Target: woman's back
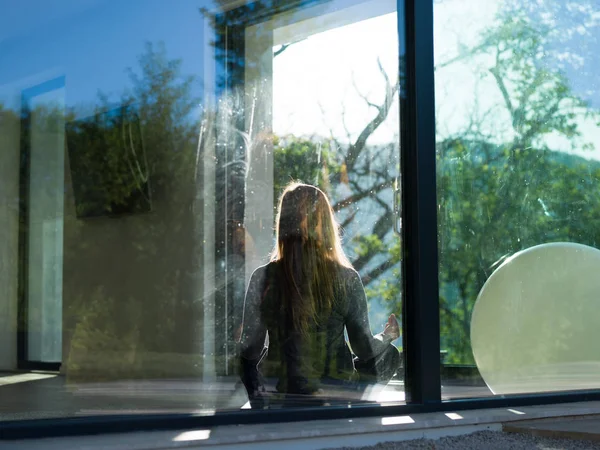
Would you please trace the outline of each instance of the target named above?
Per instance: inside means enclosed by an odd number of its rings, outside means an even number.
[[[271,263],[256,270],[251,277],[245,300],[241,344],[242,378],[250,397],[258,395],[262,388],[261,376],[273,376],[277,378],[277,391],[289,394],[314,394],[327,381],[349,381],[354,373],[353,356],[344,338],[344,329],[347,330],[353,353],[362,361],[373,361],[387,349],[393,349],[399,361],[398,352],[389,345],[393,335],[397,337],[397,324],[392,314],[388,335],[373,336],[370,330],[365,293],[359,276],[345,256],[333,210],[325,194],[317,187],[293,182],[284,190],[279,203],[276,222],[277,244],[271,256]]]
[[[264,377],[277,377],[277,391],[294,394],[313,394],[325,385],[351,380],[354,373],[353,355],[345,341],[344,329],[347,329],[353,353],[362,360],[367,361],[376,357],[388,347],[390,339],[371,335],[366,300],[363,286],[359,276],[355,270],[332,263],[331,270],[337,280],[330,310],[318,311],[306,330],[295,329],[292,317],[283,305],[287,304],[282,297],[286,293],[282,287],[283,271],[280,262],[272,262],[256,270],[251,279],[246,298],[242,347],[242,357],[261,366],[261,372]]]
[[[315,316],[311,318],[305,330],[298,330],[289,312],[278,305],[285,304],[282,296],[289,295],[289,291],[282,289],[283,269],[281,263],[275,262],[266,266],[265,277],[270,285],[260,308],[260,315],[269,333],[270,349],[267,364],[274,364],[265,371],[265,375],[270,374],[278,377],[278,390],[284,392],[307,394],[317,392],[323,379],[346,380],[350,378],[353,372],[352,357],[345,343],[344,332],[344,321],[348,308],[345,293],[349,269],[330,263],[329,272],[337,282],[334,288],[334,297],[321,303],[332,305],[315,311]]]

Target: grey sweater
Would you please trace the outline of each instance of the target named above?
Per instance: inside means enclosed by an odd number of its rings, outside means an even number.
[[[294,331],[282,307],[281,295],[278,287],[282,276],[277,263],[272,262],[255,270],[251,277],[244,302],[243,327],[241,342],[241,371],[242,379],[250,397],[261,389],[261,377],[277,377],[277,391],[292,394],[312,394],[318,391],[323,383],[332,383],[351,380],[355,372],[352,352],[363,362],[376,358],[391,347],[391,339],[383,334],[373,335],[370,329],[365,291],[359,275],[354,269],[337,266],[339,283],[331,312],[311,325],[308,334]],[[351,351],[345,340],[344,329],[347,330]]]

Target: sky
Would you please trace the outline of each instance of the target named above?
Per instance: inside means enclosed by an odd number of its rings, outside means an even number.
[[[205,48],[203,20],[198,7],[213,5],[211,0],[198,1],[184,0],[169,2],[158,0],[131,0],[120,2],[105,0],[59,0],[55,2],[46,2],[42,0],[30,0],[19,2],[0,0],[2,13],[0,19],[0,99],[5,100],[15,90],[37,84],[57,76],[66,75],[66,107],[96,101],[99,90],[116,100],[130,84],[126,69],[130,67],[137,68],[139,55],[143,52],[145,42],[165,42],[169,58],[181,58],[183,73],[196,75],[200,79],[194,87],[196,95],[202,91],[201,79],[203,74]]]
[[[371,117],[376,114],[376,110],[368,106],[364,98],[374,103],[381,103],[385,85],[377,67],[378,57],[390,77],[395,77],[398,51],[396,14],[387,14],[316,34],[291,46],[274,59],[274,130],[278,134],[315,135],[344,138],[349,130],[353,140]],[[460,133],[466,128],[472,115],[479,117],[484,131],[489,133],[497,143],[510,141],[514,135],[509,114],[497,85],[488,69],[495,63],[490,55],[474,59],[468,58],[436,70],[436,107],[438,140]],[[503,0],[446,0],[435,3],[435,62],[438,67],[458,56],[463,48],[474,47],[481,40],[481,35],[494,21]],[[587,57],[578,64],[566,64],[548,69],[562,69],[571,83],[573,91],[593,107],[600,108],[600,94],[596,88],[595,68],[600,69],[600,58]],[[595,120],[582,118],[578,122],[583,135],[575,149],[571,148],[570,141],[560,136],[550,135],[543,141],[551,148],[594,159],[600,160],[600,147],[593,151],[582,149],[585,142],[600,142],[600,130]],[[398,105],[397,100],[388,118],[370,139],[370,143],[383,143],[398,140]],[[556,51],[561,53],[556,62],[576,57],[574,52],[569,53],[566,42],[563,47],[555,44]],[[570,44],[576,46],[589,38],[580,30]],[[565,19],[564,31],[574,26]],[[554,18],[554,25],[560,27],[560,18]],[[593,30],[598,37],[600,29]]]
[[[314,135],[327,136],[332,134],[337,138],[345,138],[348,130],[354,140],[364,127],[378,112],[375,108],[368,105],[367,100],[377,105],[382,104],[385,96],[385,79],[378,66],[378,59],[384,71],[392,82],[397,78],[398,44],[396,14],[388,14],[320,33],[294,44],[275,58],[273,67],[274,117],[273,127],[276,134]],[[398,100],[396,100],[387,120],[371,137],[370,143],[389,143],[399,136]]]
[[[211,81],[211,63],[210,31],[206,30],[199,7],[212,7],[212,0],[180,0],[173,2],[158,0],[131,0],[119,3],[106,0],[58,0],[54,2],[31,0],[20,2],[1,0],[2,12],[0,20],[0,101],[16,100],[18,90],[66,74],[66,107],[95,102],[99,90],[115,100],[130,86],[126,69],[137,66],[137,58],[143,51],[145,42],[164,41],[169,57],[182,59],[182,73],[196,76],[194,95],[202,94],[205,83]],[[382,100],[383,80],[375,62],[379,56],[388,75],[395,76],[398,42],[395,14],[387,14],[315,34],[296,43],[274,60],[274,129],[281,133],[310,134],[346,134],[340,118],[344,114],[347,129],[354,135],[375,111],[357,92],[376,104]],[[501,102],[498,90],[490,76],[482,78],[475,69],[475,61],[457,62],[436,73],[437,126],[441,138],[461,128],[475,105],[482,111]],[[438,64],[457,54],[461,45],[468,47],[476,42],[480,33],[492,22],[498,9],[506,0],[442,0],[435,3],[435,57]],[[595,74],[600,70],[600,58],[587,57],[579,67],[566,65],[565,71],[576,92],[598,108],[600,101]],[[397,139],[397,104],[390,114],[389,120],[371,137],[373,143]],[[503,140],[510,132],[505,112],[499,111],[490,127]],[[391,0],[378,0],[352,10],[350,21],[359,19],[376,5],[396,4]],[[600,136],[595,122],[581,123],[588,141],[597,141]],[[575,33],[569,44],[575,48],[590,40],[589,35]],[[574,26],[562,17],[552,17],[553,23],[558,29]],[[339,9],[358,0],[331,1],[330,10]],[[564,142],[554,137],[553,146],[567,150]],[[304,28],[309,33],[318,24],[306,21]],[[549,0],[540,0],[538,9],[542,11]],[[556,48],[561,55],[569,52]],[[593,158],[600,159],[600,149]],[[597,29],[593,37],[600,36]]]

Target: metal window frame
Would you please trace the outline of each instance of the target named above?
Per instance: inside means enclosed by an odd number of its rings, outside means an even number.
[[[405,387],[407,403],[426,404],[440,404],[441,398],[439,300],[438,275],[437,220],[436,208],[437,204],[435,150],[436,143],[435,122],[433,31],[433,1],[398,0],[398,11],[404,13],[404,18],[399,14],[398,27],[400,47],[399,56],[401,86],[400,90],[402,202],[403,266],[404,275],[403,322],[405,366]]]
[[[305,421],[397,416],[438,412],[454,412],[475,409],[508,408],[591,401],[600,401],[600,393],[596,391],[568,391],[570,392],[533,395],[523,395],[492,398],[446,401],[435,404],[379,405],[358,405],[350,407],[318,407],[269,410],[220,412],[210,416],[200,416],[192,414],[158,414],[99,416],[20,420],[0,422],[0,441],[11,440],[37,439],[51,437],[82,436],[96,434],[121,433],[140,431],[158,431],[207,428],[231,425],[244,425],[266,423],[280,423]]]
[[[147,430],[171,430],[220,426],[238,424],[274,423],[315,420],[390,416],[475,409],[516,407],[600,400],[600,391],[573,391],[520,395],[512,395],[473,399],[441,400],[438,270],[437,259],[437,245],[435,145],[435,115],[433,43],[433,0],[398,0],[398,28],[404,76],[401,92],[402,161],[404,264],[404,311],[405,355],[408,404],[335,406],[331,407],[292,408],[281,410],[239,411],[219,412],[211,416],[198,416],[191,414],[129,415],[23,420],[0,422],[0,440],[127,432]]]

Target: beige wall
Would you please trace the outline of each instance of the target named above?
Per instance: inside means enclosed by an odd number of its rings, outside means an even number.
[[[195,219],[195,189],[193,177],[189,177],[184,161],[175,159],[157,168],[151,178],[153,207],[151,212],[118,217],[76,218],[75,203],[67,157],[66,179],[64,275],[63,304],[63,371],[72,379],[78,380],[200,376],[202,372],[203,320],[202,285],[200,259],[202,255],[201,242]]]
[[[214,312],[213,300],[214,284],[206,285],[214,277],[214,220],[211,213],[214,203],[214,167],[209,171],[213,176],[212,200],[205,204],[205,198],[211,191],[203,187],[204,168],[195,169],[197,145],[191,137],[182,138],[174,132],[172,137],[163,136],[153,150],[159,157],[150,179],[152,190],[152,212],[118,217],[77,218],[68,155],[64,159],[65,190],[64,211],[55,210],[64,216],[62,314],[62,372],[77,380],[202,376],[206,338],[214,336],[214,318],[204,319],[204,309]],[[20,120],[17,113],[3,113],[0,123],[0,371],[17,369],[18,258]],[[20,92],[20,86],[3,89],[1,99]],[[214,358],[214,346],[209,346],[209,358]],[[18,111],[18,97],[11,109]],[[212,363],[205,376],[214,371]],[[205,225],[213,228],[204,234]],[[185,141],[183,150],[177,140]],[[205,331],[204,322],[212,326]],[[202,247],[210,246],[206,253]]]
[[[203,368],[204,339],[203,310],[210,295],[204,288],[203,276],[212,276],[203,272],[202,223],[212,225],[211,218],[203,217],[204,190],[184,169],[187,161],[174,159],[157,170],[152,178],[153,210],[147,213],[113,218],[78,219],[75,215],[75,204],[70,176],[70,168],[66,157],[65,165],[64,253],[63,272],[63,372],[77,379],[131,378],[201,376]],[[20,121],[13,112],[3,114],[0,129],[0,371],[17,369],[17,332],[19,155]]]
[[[18,278],[18,232],[19,162],[19,134],[20,126],[18,118],[14,114],[0,112],[0,370],[9,370],[16,369],[17,359],[16,350],[17,342],[17,300]]]

